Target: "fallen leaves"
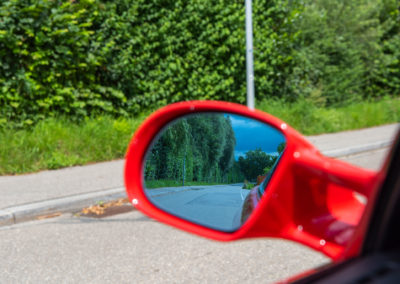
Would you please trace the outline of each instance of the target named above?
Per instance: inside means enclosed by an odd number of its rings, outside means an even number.
[[[61,212],[57,212],[55,213],[49,214],[36,217],[37,220],[41,220],[45,219],[52,218],[56,217],[61,216],[62,213]]]
[[[99,217],[103,215],[108,215],[106,216],[114,215],[120,213],[124,213],[133,210],[133,208],[131,204],[130,203],[128,198],[121,198],[119,199],[107,202],[99,202],[98,204],[90,206],[91,207],[84,208],[81,210],[80,215],[90,216],[95,217],[95,216]],[[114,208],[121,208],[121,210],[117,210]]]

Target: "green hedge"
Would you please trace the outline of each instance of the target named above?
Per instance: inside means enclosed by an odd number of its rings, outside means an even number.
[[[32,124],[46,117],[65,115],[75,120],[100,114],[126,116],[173,102],[194,99],[216,99],[244,103],[246,95],[245,70],[244,1],[156,0],[3,0],[0,5],[0,127],[10,125],[20,127]],[[254,46],[256,93],[258,100],[274,97],[284,97],[292,101],[304,96],[322,105],[342,104],[367,97],[400,94],[400,30],[399,3],[395,0],[372,0],[342,1],[282,0],[260,1],[253,2],[254,26]]]
[[[108,64],[102,53],[96,50],[99,38],[94,23],[100,19],[100,6],[93,0],[82,1],[12,0],[3,2],[0,7],[0,59],[2,63],[0,69],[0,121],[4,123],[10,121],[28,125],[46,117],[50,117],[62,114],[66,114],[73,118],[79,118],[98,113],[107,113],[120,115],[126,113],[124,106],[127,100],[124,94],[116,88],[103,84],[99,78],[99,72]]]

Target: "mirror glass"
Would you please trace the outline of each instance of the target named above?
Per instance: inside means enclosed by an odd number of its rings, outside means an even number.
[[[235,114],[215,112],[217,113],[202,113],[184,116],[167,125],[153,142],[147,153],[144,172],[145,191],[149,200],[157,207],[180,218],[214,229],[227,232],[235,231],[244,223],[253,211],[265,190],[277,164],[285,148],[285,137],[278,129],[256,120]]]

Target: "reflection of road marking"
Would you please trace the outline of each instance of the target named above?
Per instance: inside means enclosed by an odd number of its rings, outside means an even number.
[[[242,194],[243,188],[240,189],[240,191],[242,200],[243,202],[244,198]]]

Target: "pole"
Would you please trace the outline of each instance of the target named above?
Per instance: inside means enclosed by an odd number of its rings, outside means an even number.
[[[186,154],[185,152],[185,156],[183,162],[183,169],[182,182],[182,186],[186,185],[185,184],[185,166]]]
[[[185,164],[186,160],[186,156],[187,150],[185,145],[185,152],[183,162],[183,169],[182,182],[182,186],[185,186],[185,178],[186,166]]]
[[[253,110],[255,108],[254,89],[254,82],[253,59],[253,40],[252,17],[252,0],[245,0],[246,24],[246,68],[247,90],[247,107]]]

